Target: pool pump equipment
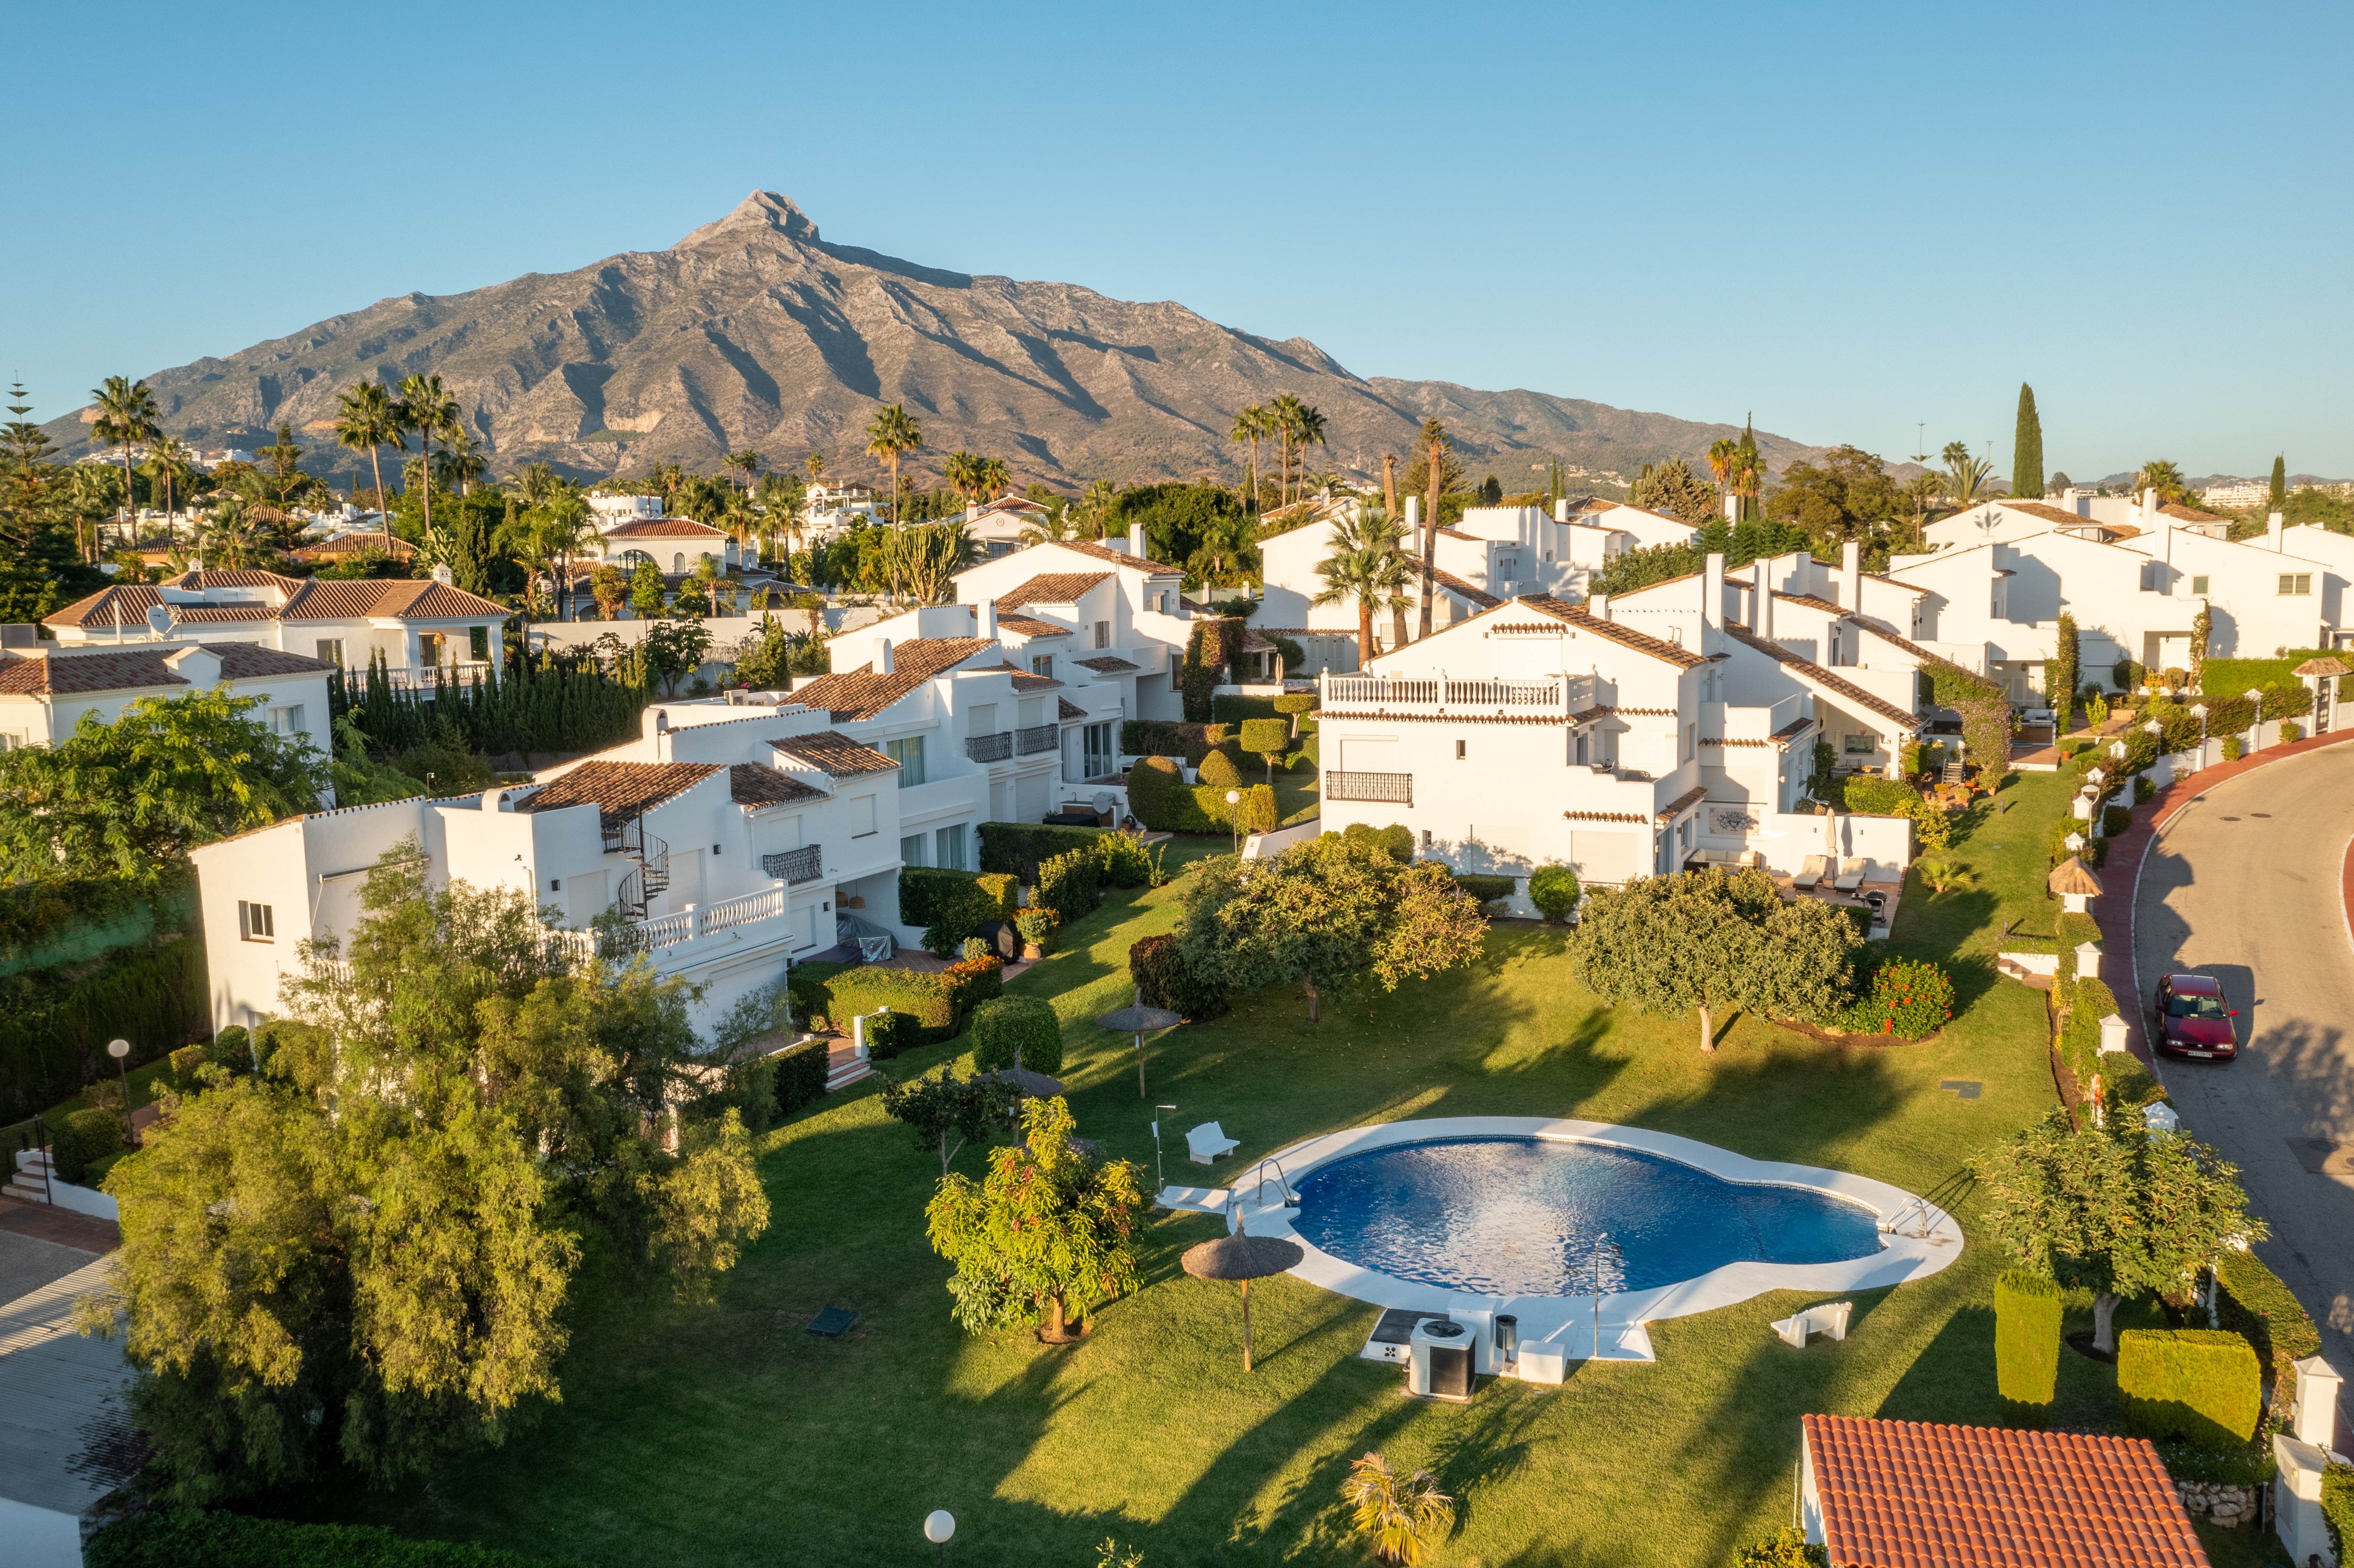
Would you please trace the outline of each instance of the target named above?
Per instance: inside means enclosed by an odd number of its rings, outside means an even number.
[[[1473,1338],[1464,1326],[1444,1318],[1428,1318],[1417,1324],[1410,1340],[1407,1376],[1409,1393],[1420,1397],[1468,1402],[1473,1392]]]

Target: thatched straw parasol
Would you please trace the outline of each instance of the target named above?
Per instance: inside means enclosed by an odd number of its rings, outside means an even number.
[[[1063,1096],[1066,1087],[1061,1081],[1045,1075],[1017,1065],[984,1075],[1013,1086],[1021,1097],[1034,1098],[1050,1098]]]
[[[1247,1287],[1252,1279],[1283,1273],[1304,1260],[1304,1249],[1294,1242],[1238,1233],[1190,1247],[1180,1260],[1185,1272],[1202,1279],[1239,1281],[1242,1294],[1245,1371],[1252,1371],[1251,1329]]]
[[[2091,870],[2077,857],[2073,855],[2052,872],[2048,880],[2049,890],[2055,895],[2081,895],[2097,897],[2104,891],[2101,883]]]
[[[2354,673],[2346,663],[2333,657],[2323,656],[2305,661],[2292,673],[2298,677],[2329,677],[2343,676]]]
[[[1180,1015],[1168,1010],[1141,1005],[1140,986],[1135,1004],[1103,1016],[1097,1021],[1100,1026],[1118,1032],[1134,1033],[1138,1059],[1140,1099],[1147,1097],[1143,1048],[1145,1033],[1172,1028],[1184,1022]]]

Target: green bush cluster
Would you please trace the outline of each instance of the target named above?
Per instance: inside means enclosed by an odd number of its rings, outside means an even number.
[[[1530,879],[1529,897],[1546,920],[1556,923],[1565,920],[1575,909],[1580,894],[1575,873],[1567,865],[1549,864],[1536,868]]]
[[[773,1088],[777,1117],[782,1118],[822,1098],[827,1091],[830,1047],[824,1040],[815,1040],[795,1046],[770,1058],[774,1067]]]
[[[1098,853],[1091,846],[1053,857],[1040,865],[1033,901],[1056,910],[1066,925],[1093,913],[1100,906]]]
[[[2251,1250],[2226,1249],[2214,1265],[2218,1284],[2218,1318],[2222,1327],[2243,1334],[2253,1345],[2274,1379],[2274,1407],[2285,1409],[2295,1383],[2294,1361],[2318,1353],[2321,1342],[2317,1329],[2293,1293]]]
[[[525,1556],[472,1543],[401,1538],[380,1527],[301,1523],[220,1511],[157,1510],[134,1515],[97,1533],[85,1548],[84,1561],[91,1568],[576,1568],[567,1560]]]
[[[2349,1546],[2354,1546],[2354,1465],[2331,1463],[2324,1472],[2320,1500],[2324,1520],[2338,1560],[2342,1563],[2347,1561]]]
[[[90,1165],[126,1150],[127,1138],[122,1118],[113,1110],[84,1108],[45,1118],[49,1128],[52,1154],[58,1176],[68,1182],[82,1184]]]
[[[1064,1053],[1060,1023],[1051,1004],[1040,998],[1017,994],[985,1002],[974,1010],[970,1022],[975,1066],[987,1072],[1018,1065],[1051,1075],[1062,1070]]]
[[[1225,724],[1204,724],[1149,720],[1127,720],[1121,726],[1120,743],[1123,754],[1133,757],[1157,756],[1181,758],[1189,765],[1198,767],[1210,750],[1230,739],[1232,726]]]
[[[2210,1450],[2225,1451],[2245,1446],[2252,1436],[2262,1409],[2260,1363],[2247,1338],[2230,1330],[2128,1330],[2119,1336],[2116,1369],[2119,1395],[2129,1430],[2150,1438],[2179,1437]]]
[[[2158,787],[2155,779],[2146,775],[2135,777],[2133,793],[2135,805],[2145,804],[2154,798]]]
[[[1283,712],[1277,705],[1281,699],[1267,696],[1235,694],[1214,694],[1212,705],[1212,719],[1221,726],[1236,726],[1249,721],[1274,718]]]
[[[2061,1039],[2062,1058],[2075,1076],[2081,1091],[2089,1093],[2093,1077],[2104,1068],[2099,1054],[2100,1020],[2118,1011],[2115,996],[2105,982],[2095,979],[2075,982]],[[2073,954],[2064,948],[2060,958],[2063,965],[2070,963]]]
[[[1780,1526],[1770,1535],[1740,1550],[1734,1561],[1733,1568],[1829,1568],[1829,1559],[1826,1546],[1807,1543],[1803,1531],[1796,1525]]]
[[[911,927],[929,926],[947,913],[980,908],[986,901],[978,887],[976,873],[908,865],[899,873],[899,923]]]
[[[1365,822],[1350,823],[1339,835],[1349,840],[1368,839],[1374,841],[1394,860],[1403,864],[1410,864],[1414,859],[1415,842],[1412,831],[1402,824],[1393,823],[1378,830]]]
[[[2303,726],[2294,721],[2284,721],[2280,730],[2280,739],[2283,744],[2294,744],[2305,738],[2305,731]]]
[[[134,1047],[126,1065],[135,1067],[207,1035],[210,1020],[204,943],[195,938],[180,938],[151,950],[123,953],[89,975],[69,980],[69,969],[27,970],[0,979],[0,1119],[16,1119],[74,1096],[83,1084],[116,1070],[104,1047],[113,1037],[126,1038]]]
[[[2130,828],[2133,815],[2131,807],[2126,805],[2106,805],[2102,810],[2102,826],[2104,834],[2112,838],[2121,835]]]
[[[2052,1403],[2056,1386],[2065,1294],[2054,1280],[2014,1269],[1999,1275],[1995,1287],[1997,1372],[1999,1396],[2020,1414],[2038,1414]]]
[[[1234,788],[1243,783],[1241,771],[1233,756],[1225,747],[1210,750],[1199,765],[1196,774],[1197,785],[1221,789]]]
[[[435,744],[493,756],[511,752],[592,751],[639,736],[642,709],[656,694],[653,680],[641,670],[642,660],[625,655],[618,680],[599,673],[592,659],[513,661],[504,675],[490,672],[479,684],[443,682],[438,673],[435,690],[394,689],[380,662],[329,682],[331,721],[350,714],[366,737],[371,756],[380,760]]]
[[[1108,829],[1055,824],[1023,824],[984,821],[979,828],[981,869],[983,874],[1011,874],[1024,885],[1034,884],[1040,863],[1053,856],[1097,843],[1108,833]]]
[[[808,1024],[821,1018],[839,1033],[848,1034],[852,1017],[886,1009],[907,1019],[907,1026],[896,1033],[890,1050],[952,1039],[960,1026],[961,983],[947,975],[882,967],[810,964],[797,967],[790,982],[798,1015]],[[875,1022],[869,1022],[871,1053],[879,1058],[891,1054],[874,1040]],[[823,969],[836,971],[813,978],[807,971]]]
[[[1491,900],[1509,897],[1515,890],[1516,879],[1509,875],[1451,873],[1452,879],[1458,887],[1474,899],[1483,904]]]
[[[1176,936],[1164,934],[1142,938],[1130,946],[1129,971],[1144,1005],[1166,1009],[1193,1022],[1214,1017],[1226,1010],[1223,993],[1195,977],[1182,962]]]
[[[1212,833],[1230,832],[1237,822],[1245,832],[1273,831],[1279,819],[1273,789],[1265,784],[1243,785],[1237,774],[1225,783],[1185,784],[1175,765],[1164,758],[1151,756],[1138,763],[1129,772],[1130,810],[1144,827],[1158,832]],[[1224,753],[1213,752],[1203,771],[1205,779],[1213,774],[1212,765],[1224,759]],[[1231,789],[1238,789],[1243,800],[1230,808],[1224,797]]]
[[[1844,780],[1843,794],[1844,809],[1854,815],[1909,816],[1919,799],[1918,791],[1906,781],[1858,774]]]
[[[2230,762],[2241,759],[2245,749],[2242,736],[2236,734],[2226,736],[2221,742],[2221,754],[2222,761]]]
[[[1955,990],[1949,974],[1932,961],[1890,958],[1879,962],[1853,1001],[1837,1017],[1840,1027],[1851,1033],[1919,1040],[1938,1030],[1950,1019]]]

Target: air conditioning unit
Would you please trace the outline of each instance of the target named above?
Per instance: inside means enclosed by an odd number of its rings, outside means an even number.
[[[1409,1393],[1418,1396],[1467,1403],[1471,1397],[1474,1378],[1472,1334],[1463,1326],[1445,1318],[1430,1318],[1417,1324],[1410,1340],[1407,1375]]]

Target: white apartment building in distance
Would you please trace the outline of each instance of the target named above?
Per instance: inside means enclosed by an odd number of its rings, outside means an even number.
[[[338,672],[332,662],[244,642],[177,638],[117,646],[37,642],[30,626],[0,627],[0,750],[59,744],[89,715],[111,724],[133,700],[179,695],[223,685],[239,698],[259,698],[253,715],[280,735],[302,737],[316,749],[328,750],[329,683]]]

